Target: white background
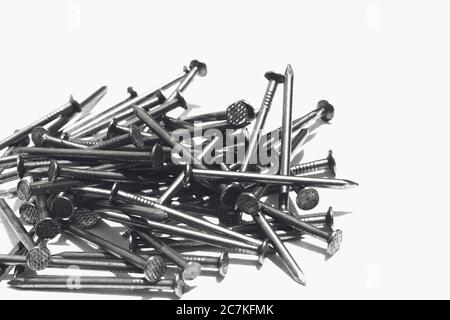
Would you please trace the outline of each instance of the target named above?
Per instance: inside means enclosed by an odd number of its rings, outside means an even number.
[[[334,150],[338,166],[338,176],[358,181],[360,188],[346,191],[321,191],[321,202],[315,212],[323,211],[331,204],[337,211],[352,211],[347,215],[336,218],[336,226],[344,231],[342,249],[327,262],[323,255],[292,245],[288,245],[306,274],[308,282],[306,287],[297,284],[269,261],[259,271],[253,266],[230,265],[228,276],[219,284],[213,277],[200,279],[197,287],[183,297],[195,299],[228,298],[240,299],[381,298],[449,298],[449,214],[447,205],[448,153],[447,133],[449,61],[449,6],[447,1],[371,1],[228,1],[220,3],[213,1],[18,1],[0,3],[0,93],[2,117],[0,131],[2,137],[67,101],[70,94],[81,100],[103,84],[110,88],[100,107],[105,108],[125,98],[125,88],[131,85],[141,93],[180,72],[183,65],[195,58],[207,62],[209,72],[205,78],[197,78],[185,94],[190,103],[201,105],[205,112],[221,110],[233,101],[245,98],[258,108],[266,86],[263,74],[270,69],[282,73],[289,62],[295,71],[294,118],[311,110],[320,99],[328,99],[337,109],[331,125],[321,127],[312,141],[305,146],[305,161],[323,157],[329,148]],[[4,282],[0,284],[0,298],[129,298],[124,296],[30,292],[11,290]],[[281,95],[279,91],[269,116],[268,127],[278,127],[281,120]],[[3,234],[0,252],[7,253],[11,247]]]

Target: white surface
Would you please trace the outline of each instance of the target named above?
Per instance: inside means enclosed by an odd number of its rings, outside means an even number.
[[[194,58],[206,61],[209,71],[207,78],[197,78],[185,94],[189,102],[203,106],[205,112],[220,110],[237,99],[244,98],[256,106],[260,104],[266,85],[263,73],[269,70],[283,72],[289,62],[295,71],[294,118],[311,110],[319,99],[328,99],[337,109],[331,126],[322,126],[313,141],[305,146],[305,161],[321,157],[332,147],[337,158],[338,176],[359,181],[360,188],[347,191],[323,191],[317,212],[331,205],[338,211],[350,211],[354,213],[336,219],[336,226],[344,231],[342,249],[327,262],[322,255],[289,245],[309,279],[306,287],[298,285],[269,261],[258,272],[255,267],[231,265],[227,276],[220,284],[211,278],[200,279],[198,287],[183,297],[195,299],[228,298],[240,299],[381,298],[449,298],[448,211],[446,206],[448,146],[447,139],[449,54],[448,35],[448,1],[373,1],[319,1],[306,3],[298,1],[228,1],[221,4],[209,1],[119,1],[39,1],[19,1],[3,3],[0,10],[0,77],[2,121],[0,132],[2,137],[66,101],[70,93],[80,100],[102,85],[108,85],[109,91],[100,106],[107,107],[125,97],[125,89],[132,84],[140,93],[178,73],[183,65]],[[22,298],[128,298],[124,296],[49,293],[9,290],[4,282],[0,284],[0,299]],[[281,94],[278,93],[269,117],[270,128],[278,126],[281,120]],[[10,246],[2,240],[0,252],[7,252]]]

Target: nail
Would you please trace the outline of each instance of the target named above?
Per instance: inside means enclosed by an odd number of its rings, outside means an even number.
[[[144,183],[147,181],[144,177],[137,175],[128,175],[120,172],[108,171],[101,171],[93,168],[91,169],[84,169],[72,168],[61,166],[55,161],[52,161],[48,167],[47,174],[49,182],[55,182],[60,177],[77,179],[78,180],[89,180],[112,181]],[[159,145],[155,145],[153,153],[155,154],[160,151],[158,151]]]
[[[108,212],[100,212],[99,214],[102,218],[124,224],[126,225],[138,227],[152,230],[153,229],[167,232],[168,234],[180,236],[189,239],[195,240],[209,245],[213,245],[220,248],[225,248],[231,252],[236,252],[246,254],[261,254],[267,252],[267,243],[265,242],[258,246],[241,241],[217,235],[198,231],[184,227],[175,226],[150,220],[146,220],[115,213],[110,211]]]
[[[17,176],[21,179],[26,175],[29,170],[37,168],[44,168],[50,165],[52,161],[56,161],[60,165],[73,167],[79,165],[92,165],[94,164],[85,161],[81,162],[70,161],[66,160],[47,160],[31,161],[27,161],[23,155],[18,155],[17,157],[16,166]]]
[[[80,112],[81,110],[79,103],[75,101],[71,96],[69,102],[62,106],[56,109],[45,116],[20,130],[17,131],[8,137],[0,141],[0,150],[22,139],[31,132],[34,127],[38,126],[42,126],[47,124],[54,120],[63,115],[71,114],[74,112]]]
[[[318,205],[319,201],[319,194],[317,190],[312,188],[301,188],[297,193],[296,200],[297,206],[302,210],[310,210],[314,208]]]
[[[143,278],[131,278],[109,277],[87,277],[83,276],[74,278],[75,277],[63,277],[45,276],[30,278],[16,278],[8,282],[9,286],[20,289],[71,290],[112,290],[125,291],[142,290],[168,292],[172,293],[179,298],[183,295],[184,282],[176,274],[173,279],[164,279],[149,285],[147,280]]]
[[[82,110],[79,115],[75,113],[68,115],[62,116],[48,127],[49,132],[53,134],[57,134],[60,130],[76,116],[78,116],[78,118],[77,122],[85,118],[105,95],[106,95],[107,91],[107,86],[102,86],[87,98],[79,104]]]
[[[121,116],[124,120],[128,115],[127,111],[131,110],[131,106],[136,105],[143,105],[145,104],[150,108],[155,101],[155,96],[157,103],[165,101],[165,98],[161,101],[163,97],[161,90],[164,90],[185,77],[186,71],[161,85],[156,89],[150,91],[142,95],[129,98],[112,107],[100,114],[95,114],[89,119],[80,125],[78,125],[70,131],[66,131],[71,138],[78,138],[88,135],[106,127],[109,122],[112,118]]]
[[[135,229],[136,233],[145,241],[167,258],[173,262],[182,269],[181,273],[183,280],[192,280],[199,276],[201,272],[201,266],[199,263],[191,261],[187,261],[181,254],[167,245],[162,241],[149,233],[144,232],[141,230]]]
[[[85,145],[72,142],[59,138],[53,137],[48,130],[43,127],[35,127],[32,131],[31,137],[33,142],[35,146],[39,147],[49,145],[56,147],[66,148],[85,149],[88,147]]]
[[[238,199],[237,206],[242,212],[250,214],[270,241],[290,271],[295,281],[303,285],[306,285],[306,279],[304,274],[292,256],[283,243],[271,227],[264,216],[260,211],[260,208],[258,204],[258,200],[251,194],[247,193],[243,193]]]
[[[69,136],[71,139],[76,138],[81,138],[96,134],[107,127],[111,119],[114,118],[118,121],[122,121],[127,119],[133,116],[133,111],[130,107],[134,104],[122,111],[113,114],[113,117],[102,121],[97,120],[92,123],[85,128],[79,129],[75,132],[70,133]],[[162,91],[158,90],[155,94],[144,100],[138,104],[141,107],[146,111],[159,105],[165,102],[166,98]]]
[[[228,271],[229,263],[229,255],[227,251],[225,251],[221,253],[219,257],[200,256],[190,255],[182,255],[184,256],[186,260],[200,263],[203,267],[208,268],[213,267],[217,268],[217,272],[218,272],[220,276],[225,277]]]
[[[281,133],[282,137],[281,141],[280,168],[280,175],[290,175],[291,149],[292,118],[293,89],[293,80],[294,76],[293,71],[289,64],[286,69],[284,77],[285,79],[284,84],[283,107],[282,128]],[[283,185],[280,190],[279,199],[279,208],[284,211],[288,211],[290,186]]]
[[[89,148],[94,150],[109,149],[115,149],[119,147],[128,145],[129,144],[133,144],[137,148],[144,148],[144,142],[143,137],[139,128],[135,125],[130,125],[127,133],[105,140],[89,147]]]
[[[211,256],[182,254],[183,259],[188,261],[200,263],[203,271],[203,268],[216,271],[223,277],[227,274],[229,262],[229,255],[227,251],[223,251],[218,257]],[[112,259],[115,257],[110,254],[106,252],[87,252],[69,251],[65,251],[67,252],[62,252],[55,255],[53,257],[69,259]],[[155,250],[150,252],[148,251],[135,251],[144,257],[148,257],[159,254],[159,252]],[[177,240],[177,244],[181,243]],[[169,265],[170,265],[170,261],[168,261]]]
[[[227,107],[225,111],[214,112],[210,113],[203,114],[181,119],[188,122],[196,122],[200,121],[204,122],[215,121],[227,121],[227,123],[234,125],[236,128],[241,127],[250,122],[254,119],[255,115],[255,110],[246,100],[240,100]]]
[[[155,117],[159,117],[163,116],[167,113],[179,107],[185,109],[189,108],[181,91],[175,91],[175,96],[171,99],[166,101],[160,105],[154,107],[147,111],[148,114]],[[118,124],[116,125],[116,129],[118,132],[122,131],[122,134],[127,125],[128,126],[134,124],[141,124],[141,120],[138,118],[134,117],[130,120],[126,121],[126,123],[122,126]],[[141,132],[145,137],[152,136],[147,132]],[[139,105],[138,107],[142,108],[144,110],[149,109]]]
[[[217,233],[259,246],[262,244],[261,241],[232,231],[228,229],[199,218],[186,214],[182,212],[147,199],[141,196],[120,190],[118,184],[115,183],[111,191],[110,199],[114,200],[115,199],[127,202],[135,203],[140,205],[157,208],[166,212],[169,218],[186,223],[187,224],[212,232]]]
[[[39,211],[37,207],[34,203],[28,201],[23,203],[22,203],[19,208],[19,214],[22,220],[26,223],[32,225],[36,224],[39,220]]]
[[[147,161],[152,162],[156,165],[160,165],[162,162],[162,155],[163,157],[162,149],[158,148],[153,149],[152,152],[140,151],[131,151],[109,150],[71,149],[55,148],[26,147],[14,149],[16,153],[22,153],[35,155],[60,156],[72,158],[104,160],[123,161]]]
[[[53,182],[44,181],[30,182],[27,180],[23,179],[18,182],[17,187],[17,195],[21,201],[25,201],[30,200],[31,196],[44,193],[57,192],[66,191],[73,187],[78,186],[86,185],[86,183],[81,181],[73,180],[60,180]]]
[[[326,213],[317,213],[313,214],[301,215],[300,214],[299,219],[307,223],[315,225],[320,225],[328,227],[328,228],[332,228],[334,222],[333,211],[332,207],[330,206]]]
[[[47,200],[45,194],[37,194],[36,197],[36,201],[37,207],[39,211],[39,220],[35,226],[35,233],[38,238],[46,240],[52,239],[57,236],[60,232],[60,226],[55,220],[51,218],[47,209]]]
[[[155,121],[153,117],[148,114],[142,109],[134,105],[133,109],[137,117],[144,122],[144,124],[148,126],[154,133],[164,141],[171,147],[178,150],[183,152],[183,157],[185,157],[187,163],[194,163],[197,167],[207,168],[192,156],[190,149],[188,149],[182,144],[166,130]]]
[[[85,205],[92,209],[97,211],[101,211],[105,209],[108,210],[117,210],[124,213],[141,217],[157,221],[162,221],[167,219],[168,215],[163,211],[159,209],[151,208],[146,207],[133,204],[122,203],[114,202],[116,203],[111,203],[108,201],[99,200],[94,203],[88,203]]]
[[[348,189],[359,185],[357,183],[349,180],[341,179],[334,179],[316,178],[292,176],[276,175],[262,174],[258,173],[236,172],[229,171],[209,170],[193,168],[191,169],[187,168],[192,172],[192,176],[196,179],[203,179],[220,180],[224,179],[233,180],[239,182],[251,182],[264,183],[278,185],[282,185],[299,186],[304,187],[308,186],[326,188]]]
[[[84,229],[91,229],[97,226],[101,220],[101,219],[96,213],[89,209],[83,208],[77,208],[76,210],[75,208],[73,215],[70,217],[69,222],[76,226],[81,228]]]
[[[159,280],[166,270],[166,266],[165,262],[163,258],[159,256],[155,256],[151,257],[147,260],[138,255],[133,254],[122,248],[88,231],[84,230],[72,225],[66,225],[65,230],[81,238],[93,243],[110,252],[115,255],[119,256],[125,260],[142,269],[147,280],[151,282],[155,282]]]
[[[17,237],[28,251],[28,253],[25,259],[28,267],[33,270],[43,270],[50,264],[51,254],[47,247],[41,246],[37,246],[32,239],[26,230],[4,199],[0,199],[0,214],[8,224]]]
[[[50,215],[55,218],[64,219],[68,219],[74,214],[75,208],[74,202],[75,202],[74,196],[66,192],[60,192],[53,198],[50,207]]]
[[[305,125],[317,120],[320,119],[325,122],[331,121],[334,115],[334,108],[328,101],[324,100],[320,100],[317,104],[316,108],[307,114],[297,119],[292,122],[292,132],[294,132],[303,129]],[[265,135],[264,141],[269,141],[266,143],[270,143],[269,137],[275,137],[278,135],[281,139],[281,127],[273,130]]]
[[[138,95],[137,94],[132,87],[128,87],[127,89],[128,97],[127,97],[122,101],[112,107],[101,113],[91,113],[71,124],[65,128],[63,130],[63,134],[69,136],[70,136],[70,133],[84,126],[86,126],[93,121],[97,120],[100,117],[108,117],[107,113],[111,113],[112,112],[125,103],[134,98]]]
[[[342,230],[336,230],[331,232],[327,232],[317,228],[312,225],[294,217],[272,207],[256,199],[255,200],[251,195],[245,198],[247,202],[253,201],[252,206],[257,206],[266,214],[277,220],[281,221],[288,224],[293,227],[309,235],[324,241],[328,244],[327,248],[327,252],[330,256],[335,254],[339,250],[342,239]]]
[[[189,65],[189,69],[185,76],[182,78],[176,90],[179,91],[183,92],[192,81],[194,77],[198,74],[201,78],[202,77],[206,76],[207,72],[207,68],[206,64],[197,60],[192,60]],[[175,94],[174,92],[171,96],[169,96],[168,100],[171,100]]]
[[[259,110],[253,130],[250,139],[246,154],[241,164],[240,171],[244,172],[246,171],[251,160],[254,156],[261,132],[263,130],[266,118],[271,106],[274,95],[278,84],[284,82],[284,76],[273,72],[268,72],[264,75],[269,81],[264,97],[261,107]]]
[[[331,150],[329,150],[327,158],[313,161],[301,164],[295,166],[290,168],[292,173],[295,175],[302,175],[308,173],[326,170],[331,173],[332,177],[336,177],[336,162],[334,158]]]
[[[189,179],[185,171],[182,171],[175,179],[163,194],[159,197],[157,201],[159,204],[163,204],[167,201],[177,192],[183,187],[187,187],[189,183]],[[220,137],[216,136],[210,140],[204,148],[203,152],[195,158],[197,161],[201,162],[205,154],[215,146],[219,138]]]
[[[75,266],[81,269],[109,271],[135,272],[139,272],[139,268],[137,268],[133,265],[128,264],[121,260],[105,259],[73,259],[63,258],[56,256],[52,256],[47,268],[58,268]],[[23,266],[27,265],[27,257],[20,255],[8,255],[0,254],[0,262],[6,265]]]

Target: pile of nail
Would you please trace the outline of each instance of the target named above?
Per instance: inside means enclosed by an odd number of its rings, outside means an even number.
[[[260,264],[268,256],[273,256],[284,264],[283,270],[298,283],[306,284],[305,275],[287,248],[286,242],[307,241],[309,236],[323,241],[327,255],[334,255],[339,249],[343,232],[333,228],[333,211],[309,213],[319,202],[320,188],[344,189],[356,186],[355,182],[335,178],[335,161],[331,152],[323,159],[305,163],[293,163],[293,156],[311,136],[310,132],[333,119],[334,107],[323,99],[308,114],[292,120],[293,88],[293,70],[289,64],[284,74],[266,72],[267,85],[260,108],[255,110],[247,100],[225,103],[223,111],[193,115],[188,114],[191,109],[185,98],[186,90],[196,77],[204,77],[207,72],[205,63],[194,60],[179,75],[147,93],[138,94],[130,87],[126,99],[101,111],[93,110],[108,90],[104,86],[79,103],[71,97],[69,102],[0,141],[0,184],[11,187],[0,190],[0,215],[4,228],[15,242],[10,253],[0,255],[0,277],[10,276],[8,286],[18,289],[84,291],[96,290],[127,293],[136,291],[181,296],[196,277],[212,275],[223,278],[227,273],[230,255],[239,255]],[[264,133],[265,123],[275,94],[283,89],[283,103],[275,112],[282,115],[280,128]],[[53,248],[55,239],[73,239],[84,244],[80,250],[58,252]],[[68,266],[91,270],[113,272],[113,276],[80,276],[73,286],[71,270]],[[51,273],[52,268],[67,269],[67,275],[56,275]]]

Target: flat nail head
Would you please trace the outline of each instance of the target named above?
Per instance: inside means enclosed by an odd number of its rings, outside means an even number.
[[[253,194],[249,193],[242,193],[238,198],[236,202],[237,209],[241,211],[242,212],[252,215],[258,214],[260,211],[260,206],[257,198]]]
[[[60,232],[60,226],[54,219],[50,218],[46,218],[41,220],[35,225],[35,230],[36,236],[40,239],[45,239],[47,240],[55,238]]]
[[[129,132],[131,139],[132,144],[138,148],[143,148],[144,146],[144,139],[142,134],[140,130],[137,126],[133,124],[133,125],[130,126]]]
[[[192,60],[189,65],[190,69],[194,68],[192,67],[197,67],[198,69],[198,75],[202,77],[206,76],[207,72],[207,68],[206,64],[197,60]]]
[[[18,177],[21,179],[23,178],[26,172],[24,163],[24,159],[22,155],[18,155],[16,163],[16,168]]]
[[[101,220],[101,219],[97,214],[90,210],[88,209],[82,208],[80,209],[76,209],[73,214],[69,221],[76,226],[81,228],[84,229],[91,229],[98,225],[98,224]]]
[[[296,202],[298,206],[301,210],[310,210],[314,208],[318,205],[320,198],[319,199],[319,194],[317,190],[313,188],[306,188],[302,189],[297,193]]]
[[[28,201],[31,197],[31,185],[29,181],[24,179],[23,179],[19,181],[17,187],[17,194],[20,200],[24,201]]]
[[[70,198],[69,198],[65,196],[58,196],[53,199],[50,210],[50,214],[54,217],[55,217],[63,219],[67,219],[71,217],[73,215],[75,208]]]
[[[238,197],[244,192],[244,188],[241,184],[234,182],[225,187],[225,189],[221,192],[220,197],[221,202],[228,207],[233,208],[235,207]]]
[[[31,138],[35,146],[39,147],[44,145],[45,141],[45,136],[49,134],[49,131],[47,130],[43,127],[34,127],[31,133]]]
[[[333,255],[340,249],[340,245],[342,241],[342,231],[340,230],[335,230],[332,234],[328,243],[327,249],[327,253],[331,256]]]
[[[134,98],[138,96],[138,93],[134,90],[132,86],[130,86],[127,88],[127,92],[130,96],[130,99]]]
[[[37,271],[42,270],[48,267],[51,261],[51,254],[48,248],[40,246],[36,246],[38,247],[33,248],[28,252],[27,257],[27,266],[32,270],[33,270]]]
[[[25,202],[20,205],[19,209],[19,213],[21,218],[25,223],[33,225],[37,223],[39,220],[39,213],[37,207],[34,203],[29,202]]]
[[[254,109],[247,101],[241,100],[234,103],[227,107],[226,112],[226,118],[227,122],[237,128],[241,127],[249,123],[254,117]]]
[[[285,80],[285,76],[281,74],[270,71],[268,72],[266,72],[264,76],[266,77],[266,79],[270,81],[271,80],[276,81],[278,83],[283,83]]]
[[[144,275],[147,280],[152,283],[157,282],[165,272],[167,267],[165,259],[160,256],[151,256],[147,261],[147,263],[144,270]]]
[[[201,266],[199,263],[195,262],[189,261],[183,269],[182,274],[181,272],[182,279],[186,281],[193,280],[200,275],[201,271]]]
[[[323,121],[328,122],[332,120],[334,116],[334,107],[326,100],[320,100],[317,105],[318,110],[319,109],[322,109],[322,114],[321,118]]]

